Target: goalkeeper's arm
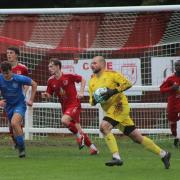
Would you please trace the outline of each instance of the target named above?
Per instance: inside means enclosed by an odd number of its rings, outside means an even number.
[[[107,92],[102,95],[103,99],[106,100],[107,100],[112,96],[118,93],[119,93],[118,89],[114,88],[116,89],[111,89],[107,88]]]
[[[128,81],[127,82],[122,85],[121,85],[114,89],[111,89],[107,88],[107,92],[102,95],[103,99],[106,100],[107,100],[112,96],[116,94],[124,91],[130,88],[131,86],[132,88],[132,84]]]
[[[93,95],[88,96],[90,97],[89,102],[92,106],[94,106],[98,103],[95,99]]]
[[[95,99],[93,95],[92,97],[92,105],[94,106],[98,103]]]
[[[132,87],[132,83],[123,75],[120,73],[116,73],[115,77],[114,75],[114,80],[117,84],[116,90],[117,88],[118,92],[122,92]]]

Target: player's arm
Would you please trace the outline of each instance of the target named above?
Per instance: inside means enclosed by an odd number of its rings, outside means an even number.
[[[6,104],[6,100],[2,99],[1,101],[0,99],[0,107],[3,107],[4,108]]]
[[[122,92],[132,87],[132,83],[123,75],[119,73],[115,73],[117,74],[114,76],[114,81],[115,81],[117,85],[116,90],[117,88],[118,92]]]
[[[32,90],[31,91],[31,95],[28,101],[27,100],[27,105],[32,106],[34,101],[35,96],[37,89],[37,83],[36,82],[32,80],[31,83]]]
[[[45,99],[50,99],[52,94],[53,94],[53,89],[51,88],[51,84],[49,80],[48,81],[47,87],[46,91],[41,93],[41,97]]]
[[[80,98],[84,97],[84,92],[86,81],[82,76],[82,78],[80,84],[80,89],[78,93],[77,92],[77,97]]]
[[[41,95],[42,98],[46,99],[50,99],[51,98],[51,94],[50,94],[47,92],[42,92]]]
[[[114,82],[118,85],[113,89],[111,89],[107,88],[107,92],[102,95],[104,100],[107,100],[112,96],[118,93],[120,93],[132,87],[132,84],[126,77],[119,73],[114,73],[112,77],[114,80]]]
[[[32,106],[35,96],[37,89],[37,83],[35,81],[28,77],[23,75],[16,75],[15,77],[18,82],[22,85],[23,88],[25,84],[26,85],[27,85],[32,87],[31,92],[29,99],[28,101],[27,99],[27,105]]]
[[[29,87],[30,86],[24,85],[23,89],[24,87],[24,94],[26,95],[28,91]]]
[[[177,91],[179,89],[179,85],[174,82],[172,82],[168,79],[166,80],[161,84],[160,88],[160,92],[163,93],[169,93],[175,91]]]
[[[1,99],[0,102],[0,107],[3,107],[4,108],[6,104],[6,100],[5,99]],[[0,94],[1,96],[1,92],[0,90]]]

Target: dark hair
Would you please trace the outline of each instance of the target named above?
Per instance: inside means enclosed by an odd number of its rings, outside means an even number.
[[[12,67],[11,63],[7,61],[3,61],[1,64],[1,70],[2,72],[6,72],[11,71]]]
[[[60,60],[57,58],[50,58],[50,63],[52,63],[56,66],[59,66],[60,70],[62,66],[62,65]]]
[[[20,53],[19,48],[15,46],[11,46],[7,48],[7,50],[11,50],[15,52],[15,54],[19,55]]]

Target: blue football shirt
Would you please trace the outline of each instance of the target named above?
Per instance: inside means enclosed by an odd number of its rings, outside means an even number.
[[[19,102],[24,101],[25,101],[25,97],[23,91],[23,85],[31,85],[32,81],[32,79],[26,76],[21,75],[13,74],[12,78],[9,80],[5,80],[2,74],[0,74],[0,88],[1,94],[3,98],[4,99],[5,99],[7,104],[12,105],[13,105]]]

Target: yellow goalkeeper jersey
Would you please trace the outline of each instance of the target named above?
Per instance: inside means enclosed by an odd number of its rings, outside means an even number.
[[[115,71],[104,70],[100,76],[93,75],[89,82],[89,94],[90,98],[89,101],[91,105],[93,105],[93,101],[92,96],[93,98],[93,93],[99,88],[106,87],[111,89],[115,89],[116,88],[119,92],[108,99],[105,103],[101,103],[101,105],[104,111],[108,114],[114,114],[114,115],[110,117],[115,118],[116,117],[115,113],[119,114],[120,112],[121,107],[119,106],[129,107],[127,98],[124,94],[123,91],[131,87],[132,85],[132,83],[124,76],[120,73]],[[115,114],[115,117],[114,116]]]

